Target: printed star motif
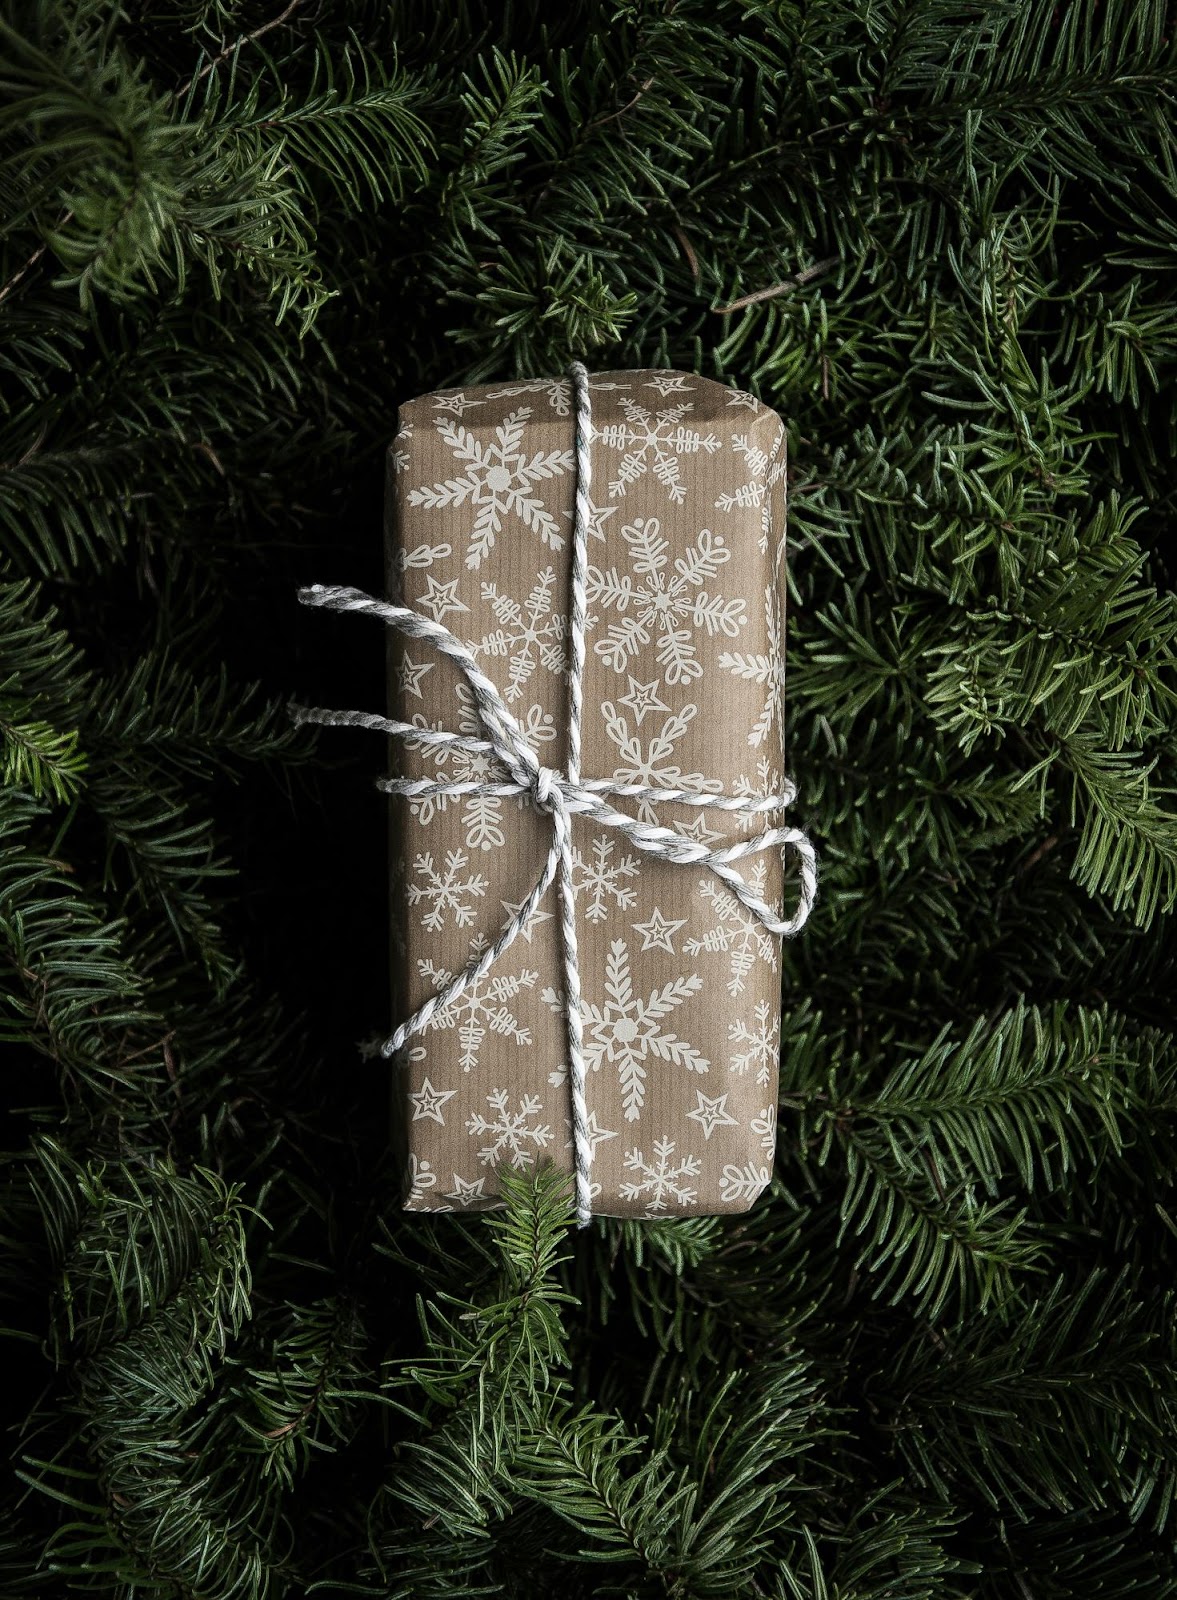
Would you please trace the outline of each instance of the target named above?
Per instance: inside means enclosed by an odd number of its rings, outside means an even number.
[[[586,1129],[586,1142],[588,1149],[588,1157],[591,1164],[595,1156],[597,1144],[619,1136],[616,1131],[604,1128],[599,1125],[597,1114],[595,1110],[588,1114]],[[568,1135],[564,1143],[564,1149],[571,1149],[575,1144],[572,1120],[566,1116],[564,1120]]]
[[[465,1181],[455,1171],[453,1175],[454,1181],[454,1188],[446,1193],[446,1198],[462,1202],[467,1202],[474,1199],[484,1198],[484,1189],[485,1177],[469,1182]]]
[[[399,678],[400,691],[404,694],[409,694],[424,699],[420,685],[425,675],[434,668],[435,663],[431,662],[420,664],[414,663],[405,651],[402,656]]]
[[[445,584],[440,583],[430,574],[426,580],[428,585],[426,593],[419,598],[419,604],[431,611],[435,621],[441,623],[450,612],[464,613],[469,611],[469,607],[457,598],[458,577]]]
[[[430,1119],[444,1127],[443,1107],[458,1091],[438,1091],[433,1086],[427,1076],[422,1082],[421,1091],[409,1093],[409,1097],[414,1106],[412,1121]]]
[[[720,832],[708,826],[705,812],[701,811],[691,823],[676,820],[673,824],[674,830],[685,838],[707,846],[723,836]]]
[[[696,1090],[698,1103],[696,1109],[686,1114],[690,1119],[695,1120],[702,1126],[706,1140],[709,1140],[716,1127],[726,1125],[735,1125],[738,1120],[726,1112],[727,1093],[714,1097],[707,1096],[700,1090]]]
[[[655,907],[648,922],[632,924],[634,931],[641,934],[643,939],[642,952],[659,948],[664,949],[673,956],[676,952],[670,937],[685,924],[686,919],[670,920],[665,918],[659,908]]]
[[[644,386],[655,388],[661,398],[665,398],[668,394],[675,393],[693,392],[695,385],[686,383],[686,374],[671,372],[659,373],[655,374]]]
[[[539,924],[552,918],[552,913],[537,909],[527,920],[520,931],[520,935],[530,944],[534,932]],[[523,899],[519,902],[509,902],[501,899],[501,904],[504,910],[509,915],[504,920],[504,925],[518,914],[523,904]]]
[[[745,391],[733,390],[729,394],[727,401],[728,407],[745,407],[755,412],[759,409],[760,403],[755,395]]]
[[[634,714],[636,724],[640,726],[646,714],[656,711],[670,712],[671,707],[661,700],[658,693],[659,680],[655,679],[649,683],[639,683],[633,676],[628,675],[629,693],[623,697],[619,697],[619,703],[630,707]]]
[[[604,527],[604,522],[620,508],[616,506],[598,507],[589,496],[588,501],[588,513],[586,519],[586,534],[604,541],[607,537]],[[575,522],[575,511],[561,513],[571,522]]]
[[[462,390],[453,393],[440,395],[434,398],[434,405],[436,409],[447,411],[459,417],[463,415],[465,410],[485,404],[484,400],[467,398]]]

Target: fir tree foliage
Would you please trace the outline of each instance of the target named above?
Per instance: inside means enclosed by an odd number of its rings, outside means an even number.
[[[1169,535],[1177,499],[1177,48],[1167,0],[585,0],[571,7],[288,0],[34,0],[0,7],[0,1013],[11,1087],[0,1178],[7,1469],[0,1501],[0,1591],[140,1600],[272,1600],[291,1595],[769,1597],[773,1600],[1166,1600],[1173,1590],[1177,1424],[1174,987],[1177,982],[1177,618]],[[597,367],[676,366],[752,390],[789,425],[787,741],[801,819],[822,851],[821,900],[803,936],[786,946],[776,1158],[770,1190],[746,1216],[573,1223],[568,1183],[549,1167],[502,1176],[507,1207],[480,1217],[403,1216],[386,1136],[388,1083],[354,1049],[387,1021],[386,811],[371,782],[380,749],[290,722],[288,699],[380,707],[383,641],[297,610],[301,582],[380,584],[382,461],[400,401],[443,385],[557,374],[574,355]]]

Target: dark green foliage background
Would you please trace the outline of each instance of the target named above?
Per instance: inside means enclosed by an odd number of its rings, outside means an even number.
[[[1167,549],[1177,487],[1177,53],[1163,0],[779,0],[508,6],[188,0],[152,5],[40,1],[3,8],[0,124],[0,425],[0,1019],[10,1092],[2,1187],[5,1467],[0,1593],[229,1600],[298,1595],[750,1596],[797,1600],[1019,1600],[1172,1595],[1177,1483],[1173,1042],[1177,610]],[[746,1217],[570,1227],[559,1186],[520,1178],[495,1217],[402,1221],[385,1141],[386,1075],[360,1066],[356,1041],[389,1026],[382,739],[294,729],[285,702],[382,707],[381,630],[297,606],[300,582],[381,585],[380,472],[399,401],[442,385],[558,372],[573,354],[593,365],[683,367],[752,388],[789,421],[791,464],[789,743],[803,818],[823,856],[820,907],[786,954],[779,1141],[773,1191]]]

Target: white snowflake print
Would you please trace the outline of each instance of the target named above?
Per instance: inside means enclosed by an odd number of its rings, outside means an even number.
[[[741,509],[758,508],[761,513],[761,527],[757,545],[761,554],[767,554],[771,532],[772,491],[786,471],[786,458],[783,452],[785,436],[783,430],[778,430],[771,452],[766,452],[745,434],[732,435],[732,450],[743,457],[749,474],[748,478],[733,491],[721,493],[714,503],[716,508],[726,512]]]
[[[721,595],[711,595],[702,586],[730,560],[731,553],[722,536],[702,528],[691,545],[675,558],[672,573],[668,572],[671,544],[662,536],[659,518],[646,518],[622,526],[621,532],[627,546],[634,576],[589,565],[586,576],[587,598],[619,613],[622,619],[610,624],[607,635],[594,644],[594,651],[617,673],[624,672],[641,649],[657,637],[656,657],[668,686],[700,679],[704,670],[697,656],[693,631],[704,627],[709,638],[719,633],[736,640],[747,621],[745,598],[726,599]]]
[[[533,988],[539,977],[538,971],[525,968],[514,974],[504,974],[492,968],[455,999],[435,1012],[426,1028],[446,1030],[456,1027],[460,1046],[460,1064],[463,1072],[470,1072],[480,1065],[480,1049],[488,1032],[513,1040],[516,1045],[529,1045],[533,1042],[530,1028],[523,1026],[508,1004],[524,991]],[[431,959],[417,958],[418,973],[428,980],[433,991],[441,990],[455,974],[437,966]],[[472,955],[485,948],[487,942],[481,936],[472,942]]]
[[[467,641],[474,654],[497,658],[508,658],[508,677],[504,696],[508,702],[518,701],[538,664],[550,672],[563,675],[566,665],[564,642],[567,630],[567,620],[564,614],[553,609],[553,591],[556,581],[555,569],[549,565],[539,574],[526,602],[522,605],[510,594],[501,591],[495,583],[484,582],[481,587],[482,599],[490,603],[499,626],[476,643]]]
[[[553,1136],[549,1125],[539,1125],[536,1120],[543,1108],[537,1096],[527,1095],[518,1099],[518,1110],[512,1110],[509,1092],[504,1088],[491,1091],[485,1099],[493,1114],[490,1118],[479,1112],[472,1113],[465,1124],[467,1133],[485,1138],[490,1141],[477,1151],[479,1159],[485,1166],[503,1160],[516,1169],[530,1168],[534,1163],[536,1152],[544,1149]]]
[[[502,849],[507,844],[502,814],[503,800],[500,796],[475,793],[460,798],[467,850]],[[482,782],[503,777],[500,769],[488,753],[426,744],[406,735],[405,743],[408,747],[421,750],[440,768],[450,766],[453,777],[460,782]],[[553,740],[558,736],[554,718],[534,704],[525,716],[516,718],[533,747]],[[468,684],[460,682],[455,685],[455,694],[459,701],[458,731],[478,737],[485,735]],[[450,804],[458,804],[460,800],[444,795],[410,799],[410,812],[427,828],[436,814],[446,811]],[[445,726],[440,719],[430,723],[421,712],[411,718],[415,726],[440,730]],[[518,810],[528,803],[525,795],[515,802]]]
[[[761,1146],[771,1157],[775,1150],[776,1139],[777,1109],[775,1103],[762,1108],[757,1117],[751,1119],[749,1125],[750,1131],[760,1136]]]
[[[410,454],[406,447],[411,440],[413,432],[412,424],[406,422],[399,429],[392,441],[391,458],[394,473],[398,476],[406,470],[410,461]]]
[[[737,1047],[731,1057],[729,1071],[744,1076],[755,1066],[757,1083],[764,1088],[768,1085],[779,1054],[778,1040],[780,1021],[779,1014],[770,1020],[770,1006],[768,1000],[761,1000],[755,1006],[756,1025],[753,1030],[742,1017],[731,1023],[728,1029],[729,1043]]]
[[[516,385],[488,393],[488,399],[515,397],[523,394],[545,394],[554,413],[560,417],[569,416],[571,409],[571,383],[565,378],[525,380]],[[613,390],[628,389],[631,385],[601,380],[590,377],[588,383],[589,390]]]
[[[768,653],[720,652],[719,665],[745,681],[753,682],[767,689],[765,703],[753,728],[748,735],[748,743],[756,747],[767,738],[774,724],[780,725],[784,682],[784,660],[782,652],[782,631],[779,602],[775,585],[765,587],[765,610],[768,639]]]
[[[617,746],[620,760],[612,775],[616,781],[677,788],[699,792],[721,792],[721,780],[698,773],[685,773],[673,760],[676,742],[681,739],[698,711],[698,705],[689,703],[664,719],[661,728],[644,744],[639,735],[630,733],[627,719],[618,712],[611,702],[605,701],[601,708],[609,738]],[[637,803],[640,820],[653,823],[658,820],[653,801],[641,798]]]
[[[782,773],[774,767],[767,756],[760,756],[756,764],[756,779],[754,783],[742,772],[732,783],[732,792],[750,800],[759,800],[770,794],[780,794],[785,786]],[[760,831],[779,821],[779,813],[755,812],[742,812],[737,814],[740,832],[747,833]]]
[[[403,1202],[403,1210],[410,1211],[425,1209],[450,1210],[448,1206],[434,1206],[426,1207],[425,1200],[430,1190],[435,1189],[437,1182],[437,1175],[427,1158],[419,1158],[415,1152],[410,1152],[408,1160],[409,1192]]]
[[[687,495],[680,470],[678,457],[703,451],[709,454],[720,448],[720,440],[712,433],[705,434],[683,425],[682,418],[694,408],[691,402],[655,411],[624,398],[620,403],[628,421],[593,428],[592,439],[624,453],[617,469],[617,477],[608,484],[611,498],[624,497],[630,485],[650,471],[665,490],[671,503],[681,504]]]
[[[515,518],[551,549],[560,549],[565,541],[556,520],[536,491],[536,484],[561,475],[573,468],[573,452],[568,448],[526,453],[526,425],[532,409],[521,407],[510,413],[496,428],[497,443],[486,442],[459,423],[446,418],[437,420],[438,433],[465,469],[463,475],[410,490],[408,503],[428,509],[445,509],[470,506],[475,512],[466,558],[467,567],[478,568],[489,553],[507,518]]]
[[[653,991],[644,1000],[633,993],[628,946],[624,940],[614,940],[606,964],[604,1006],[582,1000],[582,1014],[588,1027],[583,1050],[587,1066],[596,1071],[604,1060],[617,1066],[626,1120],[637,1120],[644,1105],[648,1062],[657,1061],[669,1062],[695,1072],[708,1072],[710,1063],[690,1044],[663,1030],[663,1019],[704,986],[697,973],[678,977]]]
[[[584,915],[589,921],[599,922],[605,919],[610,911],[606,900],[612,899],[615,909],[626,909],[634,905],[638,891],[621,880],[641,877],[637,859],[628,853],[614,860],[615,840],[605,835],[598,835],[593,839],[591,859],[586,859],[579,846],[574,846],[572,853],[573,875],[572,887],[574,900],[582,891],[590,896]]]
[[[676,1145],[674,1141],[659,1138],[654,1144],[654,1159],[648,1162],[639,1148],[625,1152],[624,1163],[626,1170],[639,1174],[635,1180],[622,1182],[619,1192],[620,1198],[629,1201],[646,1199],[646,1215],[656,1214],[667,1209],[668,1203],[673,1200],[680,1206],[690,1205],[696,1198],[698,1190],[684,1181],[700,1175],[701,1163],[698,1157],[687,1155],[675,1160]]]
[[[423,542],[410,551],[400,550],[396,556],[396,565],[402,573],[409,569],[419,570],[426,569],[438,561],[449,557],[452,553],[452,546],[448,543],[433,545]]]
[[[485,894],[489,881],[480,874],[469,874],[464,879],[459,876],[469,862],[469,857],[462,851],[448,851],[444,873],[435,868],[432,852],[418,855],[414,862],[414,870],[425,877],[426,882],[410,884],[407,890],[408,901],[412,906],[427,901],[429,908],[421,918],[422,926],[432,932],[440,932],[446,924],[447,914],[451,914],[455,927],[466,927],[472,923],[476,911],[468,899]]]
[[[721,1176],[721,1196],[724,1201],[731,1202],[743,1200],[752,1203],[767,1187],[771,1178],[771,1169],[767,1166],[758,1166],[752,1161],[742,1167],[730,1164],[724,1166]]]
[[[687,1113],[688,1118],[699,1122],[707,1142],[718,1126],[736,1126],[738,1120],[726,1111],[727,1092],[713,1097],[707,1095],[701,1090],[696,1090],[697,1104],[695,1109]]]
[[[777,965],[777,940],[731,891],[723,887],[718,879],[709,876],[700,880],[697,892],[712,903],[717,925],[707,931],[701,939],[688,940],[683,949],[693,957],[704,952],[728,954],[730,975],[726,987],[733,997],[743,992],[745,981],[757,958],[767,961],[775,972]],[[748,880],[757,895],[763,899],[767,865],[759,860],[749,872]]]

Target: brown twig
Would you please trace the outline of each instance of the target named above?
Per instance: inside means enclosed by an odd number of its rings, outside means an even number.
[[[715,314],[727,315],[750,306],[788,293],[838,264],[841,257],[831,257],[816,263],[783,282],[749,293],[724,306],[713,308]]]
[[[697,255],[685,231],[677,221],[671,227],[681,247],[689,265],[696,287],[700,280],[700,271]]]
[[[232,45],[225,49],[185,82],[176,92],[176,98],[180,99],[198,82],[210,73],[242,47],[250,43],[283,24],[305,0],[290,0],[282,12],[250,33],[241,37]]]

